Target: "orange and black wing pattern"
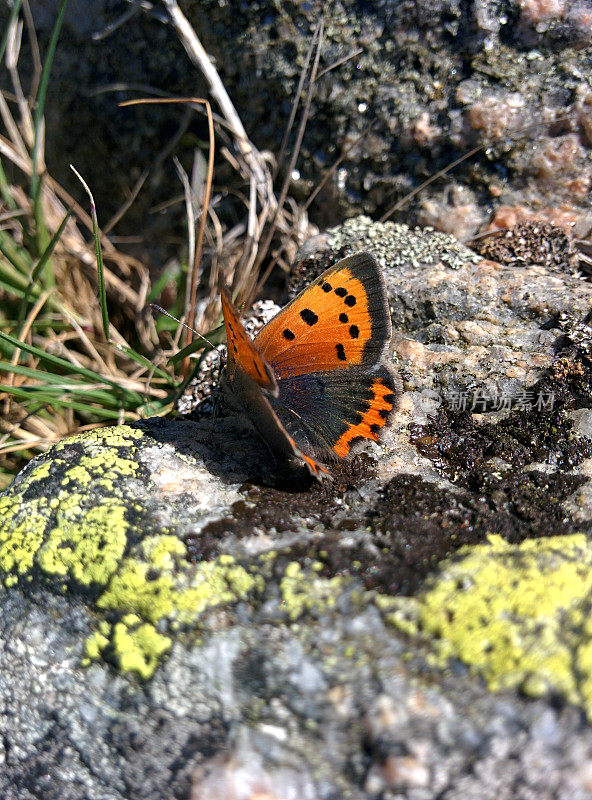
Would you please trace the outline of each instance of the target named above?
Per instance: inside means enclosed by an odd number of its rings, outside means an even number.
[[[231,384],[238,368],[247,375],[261,387],[272,393],[277,393],[277,385],[273,369],[272,369],[248,335],[233,304],[230,296],[225,287],[220,286],[223,315],[227,338],[228,351],[227,358],[227,376]]]
[[[373,257],[366,252],[344,258],[318,278],[271,320],[256,337],[255,344],[263,356],[272,366],[278,380],[308,373],[341,370],[357,366],[371,366],[380,362],[391,339],[391,326],[387,293],[381,270]]]

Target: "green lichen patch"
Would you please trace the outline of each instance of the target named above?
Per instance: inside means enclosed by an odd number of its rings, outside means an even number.
[[[147,679],[153,675],[161,657],[171,648],[171,639],[159,633],[153,625],[144,622],[135,615],[131,614],[125,616],[122,621],[114,625],[112,636],[113,651],[117,664],[123,672],[135,672],[140,678]]]
[[[0,499],[0,579],[9,586],[20,580],[31,580],[33,569],[59,592],[68,584],[86,588],[104,586],[116,569],[135,530],[128,520],[131,503],[125,488],[125,479],[138,475],[140,467],[133,451],[142,432],[129,426],[96,430],[64,440],[33,461],[17,478]]]
[[[112,490],[117,482],[121,481],[122,477],[135,475],[137,471],[137,465],[132,459],[121,457],[114,452],[106,460],[104,449],[99,452],[83,456],[78,464],[65,471],[62,481],[63,488],[71,486],[79,488],[91,485],[95,488],[103,488],[107,490]]]
[[[3,581],[6,586],[14,585],[20,577],[27,574],[32,567],[35,555],[42,543],[44,534],[47,516],[49,512],[49,501],[44,498],[37,498],[31,501],[26,508],[20,504],[18,496],[6,495],[0,498],[0,570],[3,574]]]
[[[417,598],[388,598],[380,603],[391,623],[408,634],[418,634],[429,643],[436,663],[443,667],[451,657],[458,658],[483,677],[492,690],[520,688],[528,694],[537,695],[550,691],[561,694],[569,701],[581,705],[592,715],[592,626],[588,620],[592,603],[592,544],[584,534],[525,541],[519,545],[510,545],[498,536],[491,536],[489,543],[460,551],[456,558],[444,564],[440,575],[429,582]]]
[[[0,499],[0,576],[6,586],[44,583],[49,591],[79,595],[96,615],[96,627],[85,642],[84,663],[104,658],[121,670],[131,672],[144,679],[149,678],[171,647],[172,632],[184,625],[189,633],[199,627],[199,616],[214,608],[234,604],[264,589],[264,578],[255,568],[252,572],[229,555],[216,552],[196,565],[190,564],[185,543],[170,529],[163,532],[155,517],[150,478],[138,457],[138,443],[143,431],[127,426],[84,433],[63,441],[27,467]]]
[[[91,452],[96,448],[103,448],[114,451],[136,445],[144,435],[141,429],[127,425],[122,425],[95,429],[67,438],[52,447],[51,452],[59,453],[65,449],[77,445],[82,445],[86,452]]]
[[[340,259],[354,252],[367,251],[373,254],[381,266],[392,268],[409,263],[413,264],[419,269],[422,265],[440,263],[457,270],[468,262],[477,263],[482,259],[458,241],[454,236],[429,229],[410,229],[407,225],[393,222],[378,223],[366,216],[361,215],[347,220],[337,227],[329,230],[329,249],[324,252],[317,252],[312,256],[296,263],[290,275],[287,294],[290,301],[311,282]]]
[[[126,522],[126,508],[121,500],[111,497],[100,500],[90,508],[84,508],[85,498],[79,494],[71,494],[62,500],[55,514],[55,525],[50,530],[46,541],[36,554],[36,563],[44,574],[75,581],[82,586],[104,586],[118,566],[126,547],[130,528]]]
[[[323,568],[321,563],[314,564],[312,572],[303,570],[301,565],[295,561],[288,564],[280,583],[280,589],[284,607],[291,621],[295,621],[305,613],[319,614],[334,607],[337,599],[348,579],[341,576],[326,578],[316,574]]]
[[[118,571],[112,578],[104,593],[98,599],[97,604],[100,609],[136,614],[154,624],[165,618],[171,622],[183,624],[194,622],[205,610],[220,605],[234,603],[244,598],[253,590],[262,588],[262,579],[249,573],[244,567],[236,563],[232,557],[223,554],[214,560],[191,567],[187,564],[185,546],[177,537],[164,535],[146,538],[138,548],[137,553],[124,559]]]
[[[145,622],[135,614],[129,614],[113,625],[103,621],[97,630],[85,641],[85,657],[82,665],[87,666],[93,661],[103,658],[109,661],[122,671],[136,674],[139,678],[146,680],[150,678],[162,659],[170,649],[172,642],[170,638],[158,632],[152,624]]]
[[[171,645],[171,638],[159,632],[163,625],[172,630],[182,625],[194,626],[205,611],[223,605],[231,605],[264,588],[262,575],[253,574],[228,555],[222,555],[212,561],[202,563],[194,567],[188,565],[185,546],[177,537],[170,535],[158,535],[144,539],[134,550],[134,554],[123,559],[118,569],[97,601],[97,608],[118,620],[114,624],[101,627],[87,639],[85,650],[87,663],[100,657],[106,658],[124,671],[134,672],[145,680],[150,677]]]
[[[111,624],[104,620],[99,623],[96,630],[86,639],[84,649],[85,656],[82,661],[83,666],[88,666],[91,662],[100,658],[103,651],[108,647],[110,640],[110,635],[112,628]]]
[[[372,252],[382,266],[391,266],[409,263],[418,265],[443,263],[452,268],[458,269],[467,262],[477,263],[481,258],[464,246],[452,235],[434,231],[430,228],[411,230],[407,225],[390,222],[380,224],[365,216],[357,216],[347,220],[338,227],[330,230],[329,246],[333,248],[347,248],[358,251],[365,250]]]

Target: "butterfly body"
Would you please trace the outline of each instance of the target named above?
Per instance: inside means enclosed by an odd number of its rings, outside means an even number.
[[[400,392],[400,382],[394,370],[383,362],[390,343],[391,327],[386,289],[381,271],[371,254],[360,253],[344,259],[326,271],[276,315],[251,342],[227,291],[222,288],[222,304],[228,343],[227,367],[224,383],[236,406],[247,415],[278,461],[303,466],[316,478],[329,471],[318,459],[333,460],[347,456],[357,441],[368,439],[376,440],[396,409]]]

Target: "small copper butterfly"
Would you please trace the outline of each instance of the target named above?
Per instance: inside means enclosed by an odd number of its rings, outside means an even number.
[[[378,264],[369,253],[359,253],[343,259],[327,270],[278,313],[251,341],[227,290],[221,286],[222,306],[228,345],[227,361],[223,384],[233,404],[248,416],[278,462],[305,467],[315,478],[328,471],[321,461],[346,457],[358,440],[376,440],[396,409],[401,391],[398,374],[383,362],[391,337],[391,323],[385,282]]]

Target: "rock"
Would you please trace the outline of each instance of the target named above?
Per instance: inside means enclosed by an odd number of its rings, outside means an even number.
[[[290,293],[349,250],[371,249],[384,267],[394,324],[393,357],[406,385],[401,411],[382,441],[335,468],[332,483],[309,485],[279,471],[254,433],[221,406],[214,421],[208,398],[188,417],[101,429],[68,438],[31,462],[0,497],[0,795],[7,800],[143,800],[221,798],[376,798],[390,794],[413,800],[511,798],[589,800],[592,757],[592,629],[589,624],[592,551],[592,364],[588,316],[592,286],[554,267],[526,264],[514,268],[482,260],[448,236],[355,218],[316,241],[294,270]],[[218,373],[214,355],[202,383]]]

